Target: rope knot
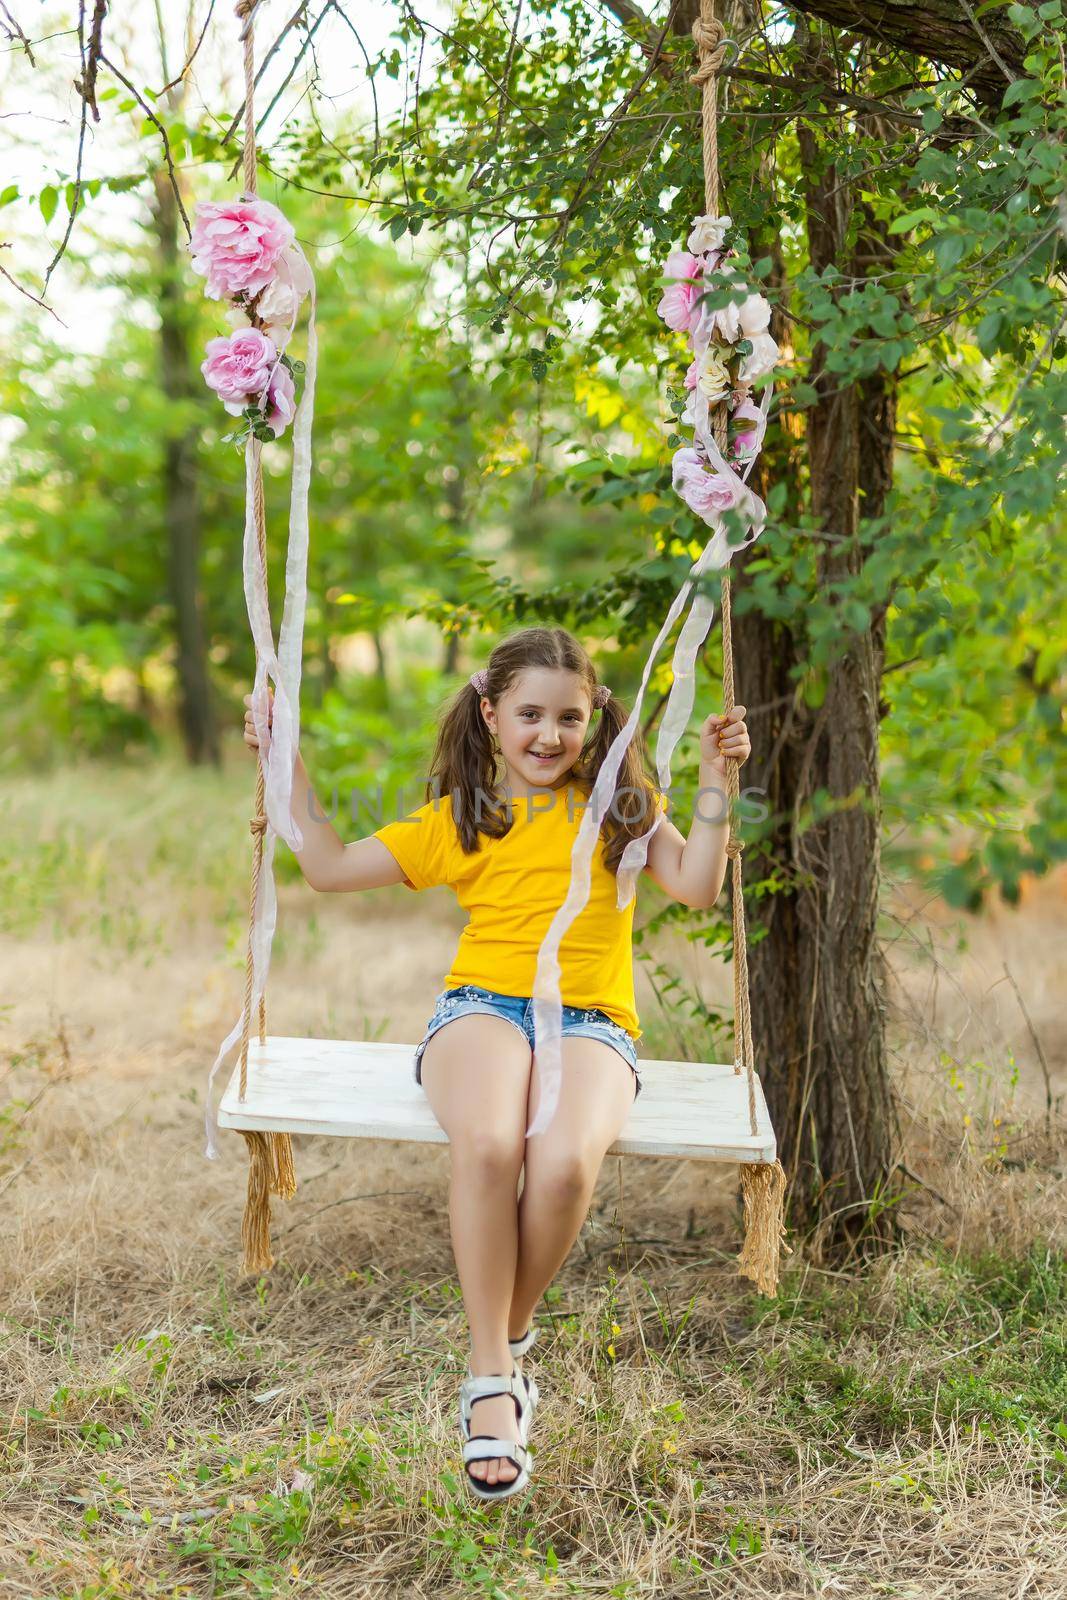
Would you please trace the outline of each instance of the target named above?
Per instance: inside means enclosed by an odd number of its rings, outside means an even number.
[[[237,0],[235,7],[235,15],[242,25],[239,37],[244,42],[249,34],[253,24],[253,16],[260,0]]]
[[[250,829],[253,835],[260,835],[265,833],[267,825],[267,819],[265,815],[260,815],[250,820]]]
[[[692,33],[699,57],[698,71],[690,75],[689,81],[703,85],[707,80],[718,73],[726,53],[727,45],[724,41],[725,27],[718,18],[698,16],[693,20]]]
[[[727,858],[732,860],[742,855],[744,847],[743,841],[740,838],[732,837],[727,840],[726,851]]]

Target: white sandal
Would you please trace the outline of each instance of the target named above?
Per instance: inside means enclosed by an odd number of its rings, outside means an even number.
[[[537,1340],[539,1330],[532,1322],[530,1327],[525,1334],[518,1339],[508,1341],[510,1352],[513,1358],[517,1358],[525,1354]]]
[[[460,1429],[465,1441],[463,1448],[464,1474],[473,1493],[483,1499],[502,1499],[520,1491],[528,1485],[535,1460],[527,1448],[529,1429],[538,1396],[537,1385],[533,1379],[514,1370],[511,1376],[496,1373],[474,1377],[468,1369],[468,1375],[460,1385]],[[472,1406],[477,1400],[510,1393],[518,1408],[518,1441],[486,1435],[471,1435]],[[515,1479],[493,1485],[473,1477],[466,1469],[471,1461],[496,1458],[509,1459],[518,1470]]]

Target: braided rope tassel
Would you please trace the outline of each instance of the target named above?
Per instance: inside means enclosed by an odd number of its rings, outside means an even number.
[[[741,1163],[740,1170],[744,1218],[744,1245],[737,1259],[739,1273],[751,1279],[762,1293],[776,1298],[781,1252],[792,1253],[785,1241],[784,1210],[786,1174],[778,1158],[772,1163]],[[727,855],[731,864],[735,1022],[735,1073],[747,1073],[750,1128],[754,1135],[757,1131],[754,1058],[742,878],[742,842],[737,833],[737,813],[740,789],[737,762],[727,761],[729,816]],[[702,145],[706,211],[711,217],[719,214],[719,180],[717,130],[717,78],[726,50],[723,24],[715,17],[714,0],[701,0],[700,13],[691,26],[699,62],[690,79],[702,89]],[[724,714],[729,714],[735,704],[735,693],[730,578],[726,567],[721,576]],[[725,453],[728,421],[725,401],[714,407],[711,418],[716,444]]]

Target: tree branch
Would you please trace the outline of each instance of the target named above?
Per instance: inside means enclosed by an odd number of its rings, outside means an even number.
[[[999,104],[1006,86],[1004,77],[1009,67],[1021,73],[1026,46],[1021,34],[989,13],[978,31],[961,0],[787,0],[791,9],[970,74],[969,84],[982,100]]]
[[[1000,104],[1008,77],[1021,72],[1027,46],[1020,33],[993,13],[988,13],[979,24],[968,0],[787,0],[788,9],[968,73],[970,86],[983,101]],[[626,28],[651,30],[652,23],[632,0],[596,0],[597,5],[611,11]],[[699,0],[679,0],[672,26],[676,35],[687,36],[699,11]]]

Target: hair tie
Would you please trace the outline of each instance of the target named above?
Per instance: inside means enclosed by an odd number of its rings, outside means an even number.
[[[487,669],[483,668],[472,674],[469,679],[470,684],[475,688],[479,695],[484,695],[487,693],[488,673]]]
[[[612,692],[608,686],[604,684],[598,684],[593,693],[592,701],[594,708],[603,708],[611,697]]]

